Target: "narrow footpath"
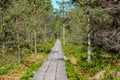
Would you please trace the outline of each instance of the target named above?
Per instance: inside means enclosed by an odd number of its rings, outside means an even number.
[[[51,51],[48,56],[48,57],[42,65],[38,70],[39,71],[36,71],[33,78],[31,79],[34,80],[68,80],[67,77],[67,76],[64,63],[64,56],[62,51],[62,47],[59,39],[58,38],[54,46],[51,50]]]

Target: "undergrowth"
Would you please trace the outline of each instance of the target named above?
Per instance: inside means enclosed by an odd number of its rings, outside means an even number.
[[[114,71],[115,74],[116,74],[117,70],[118,71],[120,72],[120,66],[115,64],[120,63],[120,56],[119,56],[115,54],[104,52],[99,49],[100,48],[94,47],[92,49],[92,59],[91,63],[87,62],[87,47],[84,45],[79,45],[69,44],[65,44],[67,45],[63,45],[63,51],[65,54],[68,60],[70,61],[72,55],[73,56],[76,58],[77,62],[77,64],[74,64],[71,62],[66,61],[66,67],[68,78],[71,80],[87,80],[92,77],[93,77],[98,73],[101,71],[105,70],[106,72],[109,71]],[[104,77],[101,79],[104,80],[119,80],[120,78],[119,78],[115,75],[114,74],[113,75],[112,79],[109,78],[112,74],[108,73],[106,73],[108,74],[104,73]],[[84,79],[83,77],[84,75]]]
[[[17,71],[15,72],[20,73],[24,72],[23,77],[22,75],[21,80],[27,80],[31,77],[33,77],[35,71],[40,67],[44,60],[47,56],[53,46],[55,42],[56,41],[50,40],[49,40],[45,43],[38,43],[37,46],[38,53],[36,55],[34,52],[34,45],[27,46],[24,46],[24,43],[21,47],[21,57],[22,61],[21,59],[21,64],[18,64],[17,60],[17,56],[15,50],[11,51],[11,53],[1,54],[0,55],[0,76],[5,75],[10,75],[8,74],[12,71]],[[31,46],[31,48],[29,47]]]

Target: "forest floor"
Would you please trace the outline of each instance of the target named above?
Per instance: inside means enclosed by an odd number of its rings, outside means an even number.
[[[120,57],[119,55],[114,53],[106,52],[102,50],[97,47],[93,47],[92,50],[92,59],[91,63],[88,63],[87,60],[87,47],[84,45],[67,44],[62,46],[63,47],[63,51],[66,56],[65,66],[66,66],[67,75],[69,79],[70,80],[120,80]],[[0,55],[0,80],[28,80],[32,77],[33,77],[34,72],[40,67],[44,60],[45,59],[46,59],[48,54],[52,47],[53,47],[54,43],[53,41],[49,41],[49,42],[44,44],[41,46],[38,45],[38,54],[31,53],[27,50],[22,50],[22,64],[18,64],[17,60],[16,55],[15,53],[11,54],[8,53],[3,55]]]
[[[24,64],[19,64],[9,65],[14,68],[10,69],[8,73],[3,75],[0,75],[0,80],[20,80],[21,78],[22,77],[23,77],[30,68],[31,65],[32,67],[33,63],[35,65],[40,64],[38,65],[42,64],[43,60],[45,59],[47,55],[43,55],[45,54],[43,53],[39,54],[34,54],[30,55],[27,59],[26,57],[26,63]],[[3,66],[2,65],[2,67],[3,67]],[[7,69],[6,70],[7,72]]]
[[[12,51],[11,53],[7,53],[3,55],[4,54],[0,54],[0,80],[29,80],[32,76],[33,78],[33,76],[35,72],[41,65],[46,58],[47,58],[48,54],[53,46],[55,41],[49,41],[46,43],[38,44],[38,53],[36,54],[32,51],[26,48],[21,48],[21,64],[18,63],[18,61],[17,57],[16,52]]]
[[[66,63],[66,67],[67,73],[69,80],[120,80],[120,56],[118,54],[105,52],[96,47],[93,47],[92,50],[92,59],[91,63],[88,63],[87,60],[87,47],[84,45],[80,45],[68,44],[64,46],[63,47],[63,51],[65,54],[67,59]]]

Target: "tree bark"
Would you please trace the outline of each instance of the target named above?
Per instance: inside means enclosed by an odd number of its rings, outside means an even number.
[[[34,43],[35,49],[34,47],[35,51],[35,54],[37,54],[37,41],[36,34],[36,30],[34,30]]]
[[[88,9],[87,16],[87,31],[88,35],[87,33],[88,41],[88,57],[87,58],[88,62],[91,62],[91,36],[90,23],[90,16],[89,9],[89,5],[87,5],[87,11]],[[89,4],[89,3],[88,2],[88,4]]]
[[[44,27],[44,35],[45,33],[44,37],[46,43],[47,41],[47,24],[45,22]]]
[[[21,63],[21,55],[20,50],[20,46],[19,33],[19,29],[17,29],[17,40],[18,46],[17,44],[18,52],[18,62]]]
[[[3,40],[2,49],[2,53],[4,56],[5,52],[5,42]]]
[[[34,44],[35,54],[37,54],[37,38],[36,25],[36,0],[34,2]]]
[[[88,58],[87,58],[90,63],[91,60],[91,41],[90,36],[91,38],[91,32],[89,32],[88,35]]]
[[[20,48],[20,42],[19,31],[19,27],[17,25],[17,21],[18,19],[16,17],[16,28],[17,34],[16,32],[17,40],[17,48],[18,60],[19,65],[21,62],[21,54],[20,51],[21,53]]]
[[[64,46],[66,44],[65,33],[65,25],[63,23],[63,40]]]
[[[2,47],[2,54],[5,54],[5,39],[4,41],[5,35],[5,31],[4,26],[2,30],[3,34],[3,38]]]

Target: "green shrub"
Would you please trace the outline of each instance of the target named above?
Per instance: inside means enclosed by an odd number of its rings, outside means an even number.
[[[14,67],[11,63],[10,65],[6,65],[1,67],[0,70],[0,75],[4,75],[8,73],[10,70],[14,68]]]
[[[22,80],[27,80],[31,77],[33,77],[34,73],[33,75],[33,70],[32,69],[28,69],[26,73],[21,79]]]
[[[31,65],[26,65],[29,67],[26,73],[22,78],[21,76],[21,80],[28,80],[29,78],[34,76],[33,72],[38,70],[42,63],[43,63],[43,59],[42,59],[37,63],[35,63]],[[54,42],[49,41],[46,43],[39,44],[39,42],[37,48],[38,46],[38,52],[40,52],[48,54],[53,46]],[[45,54],[41,54],[44,56],[45,56]]]
[[[119,75],[118,77],[116,73],[109,70],[110,71],[106,71],[104,77],[99,80],[120,80],[120,79]]]
[[[113,70],[120,71],[120,70],[119,66],[115,65],[119,62],[119,58],[118,56],[114,54],[106,53],[101,52],[101,49],[98,47],[94,46],[92,49],[93,53],[92,54],[92,59],[91,63],[88,63],[87,60],[87,47],[83,45],[65,44],[67,45],[63,45],[63,51],[67,57],[69,57],[74,56],[77,60],[77,65],[75,66],[72,64],[73,67],[72,67],[73,69],[76,68],[79,70],[79,73],[75,72],[76,73],[72,72],[69,72],[69,70],[67,70],[68,75],[69,73],[69,78],[72,80],[74,78],[75,78],[77,77],[73,75],[76,74],[74,75],[79,74],[79,77],[80,77],[82,76],[82,77],[83,78],[83,73],[84,74],[87,74],[89,76],[93,76],[99,72],[103,70]],[[85,79],[83,79],[80,78],[78,79],[79,80],[79,79],[82,80],[88,80],[87,78],[89,77],[85,76],[84,75]],[[69,62],[70,63],[66,65],[67,67],[67,65],[71,66],[72,65],[68,65],[72,63]],[[107,78],[103,80],[108,80]],[[117,78],[115,79],[117,80]],[[115,80],[114,78],[113,80]],[[70,74],[71,73],[73,74]]]
[[[74,69],[74,66],[69,62],[71,61],[66,61],[65,63],[67,74],[67,75],[69,79],[70,80],[80,80],[79,74],[76,73]]]
[[[29,66],[29,68],[26,73],[21,79],[22,80],[27,80],[31,77],[33,77],[34,73],[33,75],[33,71],[36,71],[41,65],[43,61],[42,59],[40,62],[36,64],[31,64],[33,65]]]

